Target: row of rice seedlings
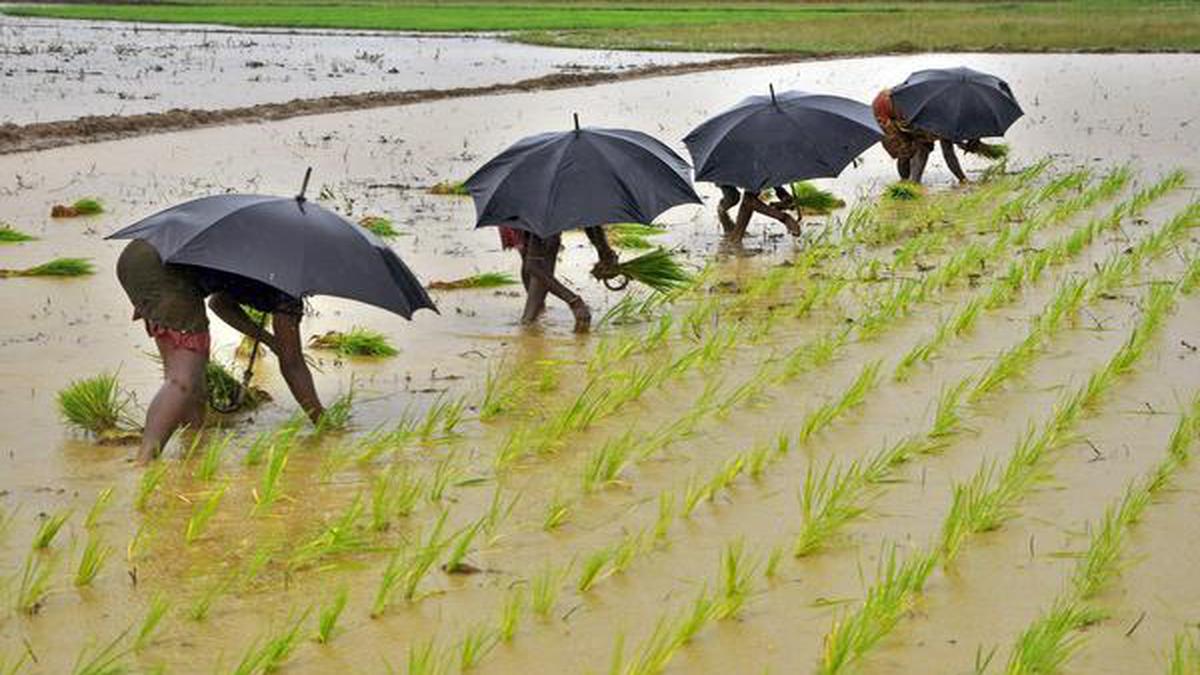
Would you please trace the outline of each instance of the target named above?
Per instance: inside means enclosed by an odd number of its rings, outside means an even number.
[[[338,356],[347,357],[387,357],[394,356],[400,352],[391,345],[386,335],[380,332],[366,328],[356,326],[345,332],[331,331],[324,334],[311,337],[308,343],[314,348],[334,351]]]
[[[228,489],[228,485],[223,485],[212,492],[207,498],[197,503],[194,507],[185,531],[185,543],[192,544],[203,536],[208,524],[216,513]]]
[[[136,425],[129,412],[133,397],[120,386],[116,373],[104,373],[97,376],[76,380],[57,394],[57,403],[64,420],[71,426],[101,439],[135,429]]]
[[[37,238],[18,230],[11,225],[6,223],[0,223],[0,244],[17,243],[21,243],[31,241]]]
[[[1064,398],[1040,433],[1033,427],[1019,438],[1012,457],[1004,469],[998,471],[995,462],[986,462],[972,479],[955,487],[951,509],[943,523],[941,542],[936,549],[915,555],[916,568],[931,567],[939,560],[948,566],[956,557],[968,534],[996,529],[1006,520],[1014,516],[1013,507],[1041,476],[1040,461],[1047,451],[1067,441],[1066,433],[1081,413],[1084,386],[1075,393]],[[838,621],[826,636],[822,672],[840,672],[859,658],[893,628],[900,615],[876,614],[867,606],[873,596],[889,586],[894,592],[905,584],[897,585],[887,573],[869,590],[867,602],[848,618]],[[1130,345],[1146,341],[1139,334],[1157,331],[1170,304],[1159,301],[1150,306],[1126,343],[1098,373],[1118,363],[1131,363],[1125,353],[1131,349]],[[917,577],[921,582],[899,596],[909,603],[923,588],[927,571]]]
[[[74,578],[74,586],[79,587],[90,586],[93,581],[103,568],[113,549],[105,543],[99,535],[92,533],[88,538],[78,564]]]
[[[1126,373],[1143,353],[1149,339],[1158,332],[1170,308],[1176,286],[1158,286],[1151,290],[1151,299],[1137,325],[1121,348],[1081,386],[1061,397],[1040,429],[1032,427],[1019,438],[1009,462],[1001,468],[994,462],[986,462],[971,479],[954,487],[952,506],[943,524],[941,539],[941,552],[947,564],[955,559],[961,545],[970,534],[995,529],[1014,516],[1013,507],[1041,476],[1041,462],[1046,454],[1068,440],[1068,431],[1083,413],[1088,404],[1093,403],[1113,384],[1117,375]]]
[[[1174,473],[1190,459],[1190,449],[1200,423],[1200,397],[1193,397],[1191,403],[1181,416],[1168,442],[1165,458],[1140,481],[1129,485],[1121,497],[1106,509],[1098,525],[1089,529],[1091,533],[1088,547],[1078,558],[1067,589],[1055,600],[1049,610],[1035,619],[1018,637],[1011,651],[1006,670],[1010,675],[1057,672],[1082,645],[1081,629],[1107,617],[1105,611],[1087,604],[1125,568],[1122,562],[1129,533],[1156,494],[1167,487]]]
[[[65,257],[56,259],[34,266],[21,269],[0,269],[0,278],[23,277],[73,277],[90,275],[95,272],[95,268],[88,258]]]
[[[866,364],[838,399],[825,403],[806,415],[800,427],[799,438],[802,442],[806,442],[815,434],[821,431],[834,421],[849,411],[861,405],[867,394],[876,388],[879,382],[879,371],[882,364],[881,359]]]

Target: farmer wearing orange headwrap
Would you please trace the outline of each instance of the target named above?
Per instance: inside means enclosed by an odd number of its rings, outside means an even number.
[[[951,140],[941,138],[931,133],[911,126],[893,105],[890,87],[879,92],[872,104],[873,113],[884,134],[881,145],[895,159],[900,179],[920,183],[930,154],[936,141],[940,145],[942,154],[947,166],[960,183],[967,183],[967,178],[961,167]],[[964,150],[971,152],[976,150],[981,144],[979,140],[968,140],[961,144]]]

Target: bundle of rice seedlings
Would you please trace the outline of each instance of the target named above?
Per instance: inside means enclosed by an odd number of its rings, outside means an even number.
[[[653,248],[653,244],[646,237],[660,235],[665,231],[661,228],[637,223],[619,223],[606,226],[605,230],[610,244],[617,248],[636,250],[644,250]]]
[[[268,393],[255,387],[244,388],[227,366],[218,361],[210,360],[206,365],[207,402],[212,410],[220,412],[233,412],[237,410],[245,410],[254,408],[264,401],[271,400]]]
[[[80,258],[59,258],[33,267],[18,270],[0,269],[0,278],[15,277],[35,277],[39,276],[62,277],[72,277],[94,274],[94,267],[88,259]]]
[[[360,327],[353,327],[349,332],[330,331],[322,335],[314,336],[310,339],[310,345],[315,348],[332,350],[341,356],[387,357],[398,354],[398,350],[390,345],[385,335],[376,331]]]
[[[429,188],[429,193],[435,195],[469,196],[469,192],[464,183],[460,181],[440,181]]]
[[[990,160],[1001,160],[1007,158],[1009,151],[1009,145],[1001,143],[992,144],[981,142],[969,144],[964,147],[964,151],[968,153],[978,155]]]
[[[119,441],[137,437],[135,426],[127,411],[131,401],[130,395],[122,390],[114,373],[105,373],[98,376],[75,381],[57,394],[58,406],[63,417],[69,425],[91,434],[104,441]]]
[[[14,228],[6,222],[0,225],[0,243],[19,243],[33,240],[37,238],[29,235]]]
[[[885,191],[885,196],[890,199],[902,201],[907,201],[919,199],[924,196],[924,188],[919,184],[908,181],[899,181],[888,186]]]
[[[693,279],[692,275],[679,265],[671,254],[661,247],[635,258],[619,263],[616,267],[618,273],[660,292],[667,292],[688,285]]]
[[[433,281],[427,287],[432,290],[452,290],[482,288],[491,288],[519,283],[517,279],[510,274],[501,272],[487,272],[449,281]]]
[[[801,214],[825,215],[837,209],[845,207],[846,202],[828,191],[820,189],[806,181],[801,181],[792,184],[791,189],[793,197],[793,205]]]
[[[368,215],[359,220],[359,225],[376,235],[385,239],[390,239],[399,236],[400,232],[396,230],[391,220],[385,217]]]
[[[103,212],[104,208],[102,204],[99,200],[92,198],[83,198],[78,200],[73,205],[54,205],[51,210],[51,217],[58,218],[64,218],[75,217],[83,215],[95,215]]]

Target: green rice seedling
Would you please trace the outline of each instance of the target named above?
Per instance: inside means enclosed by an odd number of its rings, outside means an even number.
[[[1169,656],[1167,671],[1169,675],[1197,675],[1200,671],[1200,647],[1191,633],[1185,631],[1176,635],[1173,643],[1173,647]]]
[[[207,619],[216,600],[230,590],[234,580],[230,578],[216,580],[209,584],[193,602],[186,613],[192,621],[201,622]]]
[[[1072,602],[1057,602],[1049,611],[1041,616],[1020,635],[1007,663],[1005,672],[1009,675],[1020,675],[1058,672],[1063,664],[1081,647],[1083,638],[1076,632],[1101,620],[1106,616],[1102,611]]]
[[[100,520],[110,504],[114,493],[114,488],[110,486],[100,491],[88,512],[84,521],[84,527],[89,530],[94,529],[100,522]],[[0,525],[0,531],[4,528]],[[0,521],[4,520],[0,517]]]
[[[478,416],[481,421],[488,421],[513,408],[524,394],[527,384],[518,372],[506,368],[504,363],[489,367],[485,376],[484,394],[478,406]]]
[[[213,480],[220,470],[222,458],[232,441],[234,435],[232,431],[224,434],[212,434],[206,439],[201,455],[201,459],[193,473],[194,478],[202,482],[209,482]]]
[[[507,643],[512,641],[519,627],[521,618],[525,605],[525,591],[520,588],[512,588],[507,595],[505,602],[502,606],[496,634],[501,642]]]
[[[37,238],[17,230],[5,222],[0,225],[0,244],[19,243],[35,240]]]
[[[291,449],[290,445],[280,444],[273,444],[268,452],[266,464],[260,476],[258,488],[254,491],[255,505],[251,515],[263,515],[268,512],[281,493],[281,479],[288,460]]]
[[[758,561],[753,559],[744,552],[744,540],[738,539],[724,548],[721,554],[718,592],[719,602],[714,618],[721,620],[736,616],[749,596],[753,579],[758,567]]]
[[[794,204],[801,214],[825,215],[835,210],[845,207],[846,202],[827,191],[820,189],[806,181],[792,183],[791,188]]]
[[[888,186],[885,190],[884,195],[889,199],[899,201],[910,201],[917,200],[923,197],[925,193],[923,187],[916,183],[905,181],[899,181]]]
[[[664,249],[658,248],[640,256],[618,263],[616,269],[618,273],[643,284],[660,293],[667,293],[692,284],[693,276],[681,267],[671,254]]]
[[[1136,522],[1150,501],[1151,493],[1147,486],[1129,486],[1118,504],[1106,510],[1097,529],[1093,533],[1087,550],[1078,561],[1072,579],[1072,586],[1076,597],[1082,600],[1090,599],[1105,585],[1120,572],[1120,561],[1129,527]]]
[[[341,586],[325,604],[319,609],[316,641],[322,644],[328,644],[332,638],[338,621],[348,602],[348,590],[346,586]]]
[[[461,474],[461,470],[455,462],[454,453],[446,453],[435,466],[429,484],[427,499],[430,503],[440,502],[451,483],[455,481]]]
[[[424,544],[414,550],[408,562],[403,583],[403,597],[410,602],[417,598],[417,593],[420,583],[428,574],[440,556],[448,541],[441,538],[448,512],[443,511],[436,522]]]
[[[63,526],[70,517],[74,513],[70,510],[53,514],[43,519],[34,537],[33,541],[32,548],[36,550],[42,550],[49,547]]]
[[[711,596],[706,584],[699,591],[677,625],[674,639],[677,644],[682,645],[689,644],[703,628],[716,619],[721,607],[716,597]]]
[[[194,508],[185,532],[185,540],[189,545],[202,537],[209,523],[219,507],[222,500],[228,489],[228,485],[223,485],[211,493],[208,498],[197,504]]]
[[[502,489],[498,485],[493,493],[488,510],[482,518],[484,532],[487,536],[489,542],[495,542],[499,537],[500,526],[510,517],[521,496],[518,492],[509,500],[505,501],[502,496]]]
[[[104,212],[104,206],[98,199],[92,198],[81,198],[73,203],[72,208],[80,215],[94,215]]]
[[[467,402],[462,398],[446,399],[440,396],[429,409],[423,419],[415,426],[415,434],[421,441],[426,443],[434,441],[440,432],[442,438],[453,437],[457,432],[457,427],[463,417]]]
[[[679,647],[678,634],[668,616],[663,616],[656,624],[655,628],[642,644],[637,653],[636,657],[624,669],[624,675],[655,675],[663,672],[672,657]]]
[[[437,649],[434,637],[419,644],[410,645],[407,654],[406,675],[445,675],[450,672],[449,662]]]
[[[390,526],[393,509],[393,492],[396,482],[396,473],[399,467],[394,465],[375,476],[372,482],[372,494],[371,505],[372,529],[378,532],[386,531]]]
[[[502,272],[486,272],[448,281],[433,281],[428,284],[429,290],[488,289],[517,284],[519,280],[510,274]]]
[[[389,218],[383,216],[367,215],[359,219],[358,224],[373,234],[383,239],[393,239],[401,234],[395,227],[393,221]]]
[[[388,562],[383,571],[374,599],[370,616],[374,618],[382,616],[390,603],[392,595],[402,582],[407,572],[408,560],[408,552],[402,548],[397,548],[389,558]]]
[[[458,664],[460,672],[467,672],[473,670],[479,663],[499,642],[499,637],[491,627],[482,624],[473,627],[467,631],[459,645],[459,653]]]
[[[370,329],[356,326],[346,332],[330,331],[322,335],[312,337],[309,344],[314,348],[334,351],[338,355],[344,357],[387,357],[394,356],[400,352],[391,345],[384,334]]]
[[[108,558],[112,552],[112,548],[104,543],[100,537],[94,534],[89,536],[78,564],[74,578],[74,586],[79,587],[90,586],[103,567]]]
[[[764,443],[758,443],[747,452],[743,457],[745,467],[748,474],[753,480],[757,481],[761,479],[768,464],[779,455],[773,452],[774,448],[770,444]]]
[[[149,467],[143,471],[139,484],[138,491],[134,501],[135,508],[139,511],[143,512],[150,498],[159,488],[165,476],[168,465],[161,463],[156,465]]]
[[[316,435],[346,431],[349,427],[353,412],[353,405],[355,393],[353,380],[349,389],[344,395],[340,396],[322,412],[315,427]]]
[[[830,537],[847,523],[862,514],[864,510],[857,502],[856,498],[865,484],[859,464],[854,462],[844,469],[834,470],[834,463],[831,459],[819,473],[810,462],[800,496],[802,523],[793,547],[793,556],[800,557],[809,555],[820,549]]]
[[[40,610],[49,591],[49,581],[54,569],[55,559],[32,552],[27,555],[20,574],[17,580],[14,599],[14,607],[18,612],[30,615],[36,614]]]
[[[584,492],[590,493],[599,487],[617,482],[620,475],[633,461],[632,454],[636,440],[632,430],[607,441],[602,446],[591,453],[583,469],[582,481]]]
[[[774,546],[768,556],[764,569],[764,577],[768,579],[773,579],[777,577],[778,573],[778,569],[783,557],[784,549],[782,546]]]
[[[653,531],[653,541],[662,543],[667,541],[670,533],[670,527],[673,521],[675,512],[675,502],[674,493],[668,490],[665,490],[659,494],[657,515]]]
[[[258,672],[268,673],[276,671],[286,663],[297,646],[303,624],[309,612],[305,611],[297,620],[289,621],[289,625],[277,634],[256,640],[247,651],[242,660],[233,672],[238,675],[251,675]]]
[[[585,593],[598,581],[603,578],[601,574],[613,559],[615,549],[606,547],[595,551],[586,557],[583,561],[579,576],[576,582],[576,590],[581,593]]]
[[[0,269],[0,278],[13,277],[73,277],[90,275],[94,273],[95,269],[89,259],[68,257],[69,258],[59,258],[32,267],[21,269]]]
[[[699,503],[709,497],[711,484],[710,482],[701,480],[697,477],[693,475],[688,481],[685,487],[681,513],[685,518],[689,518]]]
[[[852,409],[860,405],[868,393],[878,385],[878,374],[882,364],[882,360],[876,360],[865,365],[855,379],[846,389],[838,400],[824,404],[807,415],[802,425],[798,436],[801,441],[807,441],[811,436],[825,428],[836,419]]]
[[[937,405],[931,427],[927,435],[932,440],[937,441],[959,433],[963,427],[962,412],[963,404],[962,399],[973,379],[969,376],[962,379],[953,386],[943,388],[938,400]],[[934,447],[940,448],[940,445]]]
[[[170,607],[170,603],[166,595],[159,593],[152,598],[148,609],[134,636],[133,650],[138,651],[149,645],[154,635]]]
[[[571,516],[572,508],[571,502],[561,495],[556,494],[548,504],[544,512],[542,526],[544,530],[549,531],[556,529],[568,522]]]
[[[462,530],[454,540],[448,557],[441,569],[450,574],[458,574],[476,570],[475,566],[465,563],[466,557],[475,538],[485,525],[486,515]]]
[[[10,662],[7,656],[0,656],[0,675],[17,675],[23,671],[25,666],[29,660],[29,653],[26,652],[19,655],[19,657]]]
[[[745,468],[745,458],[739,455],[726,460],[710,479],[706,491],[706,497],[711,502],[721,492],[728,489]]]
[[[72,675],[117,675],[126,671],[126,666],[120,662],[133,650],[129,647],[121,645],[128,634],[132,629],[132,625],[116,635],[112,640],[99,647],[92,654],[94,645],[90,642],[80,650],[72,667]]]
[[[896,548],[891,545],[881,557],[876,579],[868,590],[866,598],[858,609],[837,620],[825,637],[823,652],[817,671],[823,675],[843,672],[893,629],[902,615],[910,609],[917,596],[921,593],[936,561],[936,555],[928,553],[915,553],[902,563],[897,563]]]
[[[627,533],[620,542],[614,547],[613,552],[611,569],[613,574],[622,574],[642,550],[646,539],[644,529],[635,533]]]
[[[438,182],[429,188],[429,193],[434,195],[451,196],[469,196],[469,192],[464,182],[447,180]]]
[[[369,542],[363,534],[359,526],[364,510],[363,500],[360,492],[347,507],[345,511],[325,527],[315,536],[297,547],[292,554],[288,562],[289,569],[295,569],[324,558],[355,553],[369,548]]]
[[[530,584],[530,599],[532,611],[538,616],[545,619],[554,608],[557,602],[564,579],[569,572],[569,568],[557,569],[549,564],[533,577]]]
[[[97,376],[73,381],[68,387],[58,393],[57,398],[59,409],[65,421],[71,426],[100,438],[121,431],[131,429],[134,425],[128,413],[131,397],[120,386],[115,373],[104,373]]]

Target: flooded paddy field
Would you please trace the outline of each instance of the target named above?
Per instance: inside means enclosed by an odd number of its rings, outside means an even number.
[[[78,279],[0,278],[0,410],[0,533],[0,658],[34,672],[68,672],[110,655],[136,671],[498,672],[784,672],[1026,672],[1049,653],[1020,642],[1028,629],[1086,639],[1063,672],[1166,672],[1170,650],[1194,620],[1195,497],[1200,298],[1196,240],[1200,63],[1194,56],[932,55],[831,61],[640,80],[579,89],[461,99],[153,136],[0,157],[0,219],[38,239],[0,247],[0,267],[19,270],[59,256],[90,257],[98,273]],[[574,111],[589,125],[641,128],[674,146],[697,122],[770,84],[869,98],[915,69],[963,63],[1005,76],[1028,113],[1010,132],[1009,173],[956,189],[936,156],[928,196],[907,204],[880,197],[894,170],[878,146],[828,187],[850,203],[796,241],[756,220],[742,256],[721,248],[708,185],[705,205],[668,211],[660,240],[697,268],[717,259],[693,289],[670,302],[635,303],[586,280],[591,258],[583,237],[567,237],[562,267],[603,321],[590,336],[572,336],[569,311],[556,303],[532,330],[515,325],[523,299],[509,288],[435,292],[441,315],[420,312],[411,323],[366,307],[318,297],[303,325],[306,337],[360,325],[384,332],[401,353],[389,359],[343,359],[312,349],[323,401],[355,390],[348,432],[288,426],[295,407],[269,359],[255,382],[276,400],[220,421],[234,436],[202,435],[193,450],[176,441],[156,468],[134,468],[129,446],[100,445],[64,429],[54,397],[74,379],[111,371],[144,407],[161,376],[111,270],[122,245],[101,237],[145,215],[192,196],[228,190],[290,194],[310,164],[321,202],[350,216],[387,215],[401,232],[393,246],[425,283],[517,268],[491,229],[474,231],[470,200],[427,193],[435,182],[459,179],[521,135],[567,126]],[[100,198],[103,215],[51,220],[50,205]],[[238,340],[214,322],[214,357],[232,363]],[[94,579],[75,585],[86,551],[109,551]],[[968,158],[966,167],[977,180],[987,165]]]
[[[725,54],[559,49],[515,44],[496,36],[418,34],[354,31],[241,29],[228,27],[29,19],[0,15],[0,124],[67,120],[87,115],[125,115],[166,111],[175,108],[210,110],[365,92],[439,90],[493,85],[557,74],[619,72],[646,66],[706,62],[731,57]]]

